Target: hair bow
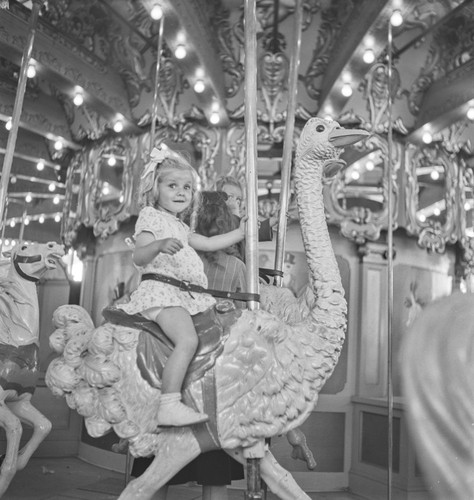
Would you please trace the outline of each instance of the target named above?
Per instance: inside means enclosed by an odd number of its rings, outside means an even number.
[[[157,165],[161,163],[170,156],[170,151],[163,149],[154,147],[150,155],[149,162],[145,166],[143,172],[141,176],[141,187],[143,194],[149,191],[153,188],[154,180],[154,173]]]
[[[157,148],[155,146],[150,154],[150,158],[149,161],[145,167],[141,177],[143,179],[147,177],[148,175],[153,174],[157,164],[161,163],[171,155],[168,150]]]

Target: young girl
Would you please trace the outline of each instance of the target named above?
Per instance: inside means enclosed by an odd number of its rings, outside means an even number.
[[[131,296],[129,303],[118,306],[129,314],[140,313],[147,318],[156,322],[174,344],[174,349],[163,368],[160,404],[157,417],[159,426],[184,426],[206,421],[209,416],[195,411],[181,402],[181,387],[188,367],[198,346],[198,338],[191,316],[203,311],[215,304],[214,298],[207,294],[183,291],[179,287],[161,281],[162,277],[188,282],[207,288],[207,281],[201,260],[195,250],[204,251],[214,251],[231,246],[244,238],[243,224],[231,232],[210,238],[191,232],[189,227],[181,220],[188,210],[197,210],[199,199],[199,179],[196,172],[186,159],[173,151],[154,148],[151,155],[151,161],[147,164],[141,178],[139,203],[142,207],[135,228],[135,246],[133,260],[143,275],[158,274],[161,280],[144,279]]]

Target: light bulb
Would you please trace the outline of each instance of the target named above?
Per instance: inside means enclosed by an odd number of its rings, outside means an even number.
[[[15,220],[11,220],[10,223],[10,227],[13,228],[14,228],[16,224]]]
[[[363,61],[368,64],[370,64],[374,62],[375,60],[375,55],[372,49],[366,49],[363,55]]]
[[[205,85],[203,81],[201,80],[197,80],[194,85],[194,90],[196,93],[200,93],[204,92],[205,88]]]
[[[59,205],[60,199],[58,195],[57,195],[55,196],[54,196],[53,200],[53,204],[57,205],[58,203]]]
[[[396,27],[400,26],[403,22],[403,18],[401,12],[398,10],[394,10],[390,18],[390,22],[392,25],[392,26]]]
[[[474,121],[474,106],[470,106],[467,111],[466,116],[469,120]]]
[[[113,155],[111,155],[108,159],[107,164],[112,167],[116,165],[117,161],[115,156]]]
[[[10,183],[13,184],[14,184],[18,181],[17,180],[16,176],[12,176],[10,179]]]
[[[27,217],[26,219],[25,217],[24,224],[25,225],[29,225],[30,221],[31,220]]]
[[[38,171],[43,171],[45,166],[45,164],[43,160],[39,160],[36,166],[36,167]]]
[[[215,125],[219,123],[220,121],[220,116],[218,112],[212,112],[209,119],[210,121],[210,123]]]
[[[464,204],[464,208],[466,212],[467,211],[471,209],[471,205],[467,200]]]
[[[373,171],[375,166],[373,161],[369,160],[366,163],[366,170],[369,171]]]
[[[84,101],[84,97],[82,93],[81,92],[77,92],[74,97],[73,100],[74,105],[78,107],[82,105]]]
[[[437,207],[433,209],[433,213],[435,216],[439,216],[441,212],[439,208]]]
[[[163,11],[160,5],[156,4],[151,8],[150,15],[153,20],[159,20],[161,19],[163,15]]]
[[[50,192],[54,192],[56,189],[56,185],[54,183],[50,183],[48,187],[48,188]]]
[[[63,143],[61,139],[59,139],[55,141],[54,145],[54,149],[57,151],[58,151],[62,150],[63,146]]]
[[[423,214],[419,214],[418,218],[420,221],[421,222],[425,222],[426,220],[426,216]]]
[[[124,126],[122,121],[120,120],[119,120],[115,122],[113,128],[116,133],[119,133],[123,131]]]
[[[431,143],[433,139],[431,134],[430,132],[426,132],[424,133],[423,134],[422,139],[425,144],[429,144]]]
[[[28,204],[29,203],[32,201],[32,196],[31,194],[27,194],[25,198],[25,200]]]
[[[5,124],[5,128],[8,130],[11,130],[12,126],[12,120],[10,117]]]
[[[39,223],[42,224],[44,223],[45,219],[43,215],[41,215],[38,220]]]
[[[180,45],[177,46],[174,53],[176,58],[179,59],[183,59],[186,57],[187,53],[185,46],[180,44]]]
[[[431,179],[434,180],[438,180],[440,178],[440,174],[439,173],[437,170],[433,170],[430,174]]]
[[[59,221],[60,223],[61,218],[60,214],[56,214],[54,218],[54,221],[58,223]]]
[[[346,83],[342,86],[341,91],[342,95],[346,97],[350,97],[352,94],[352,88],[350,84],[348,83]]]
[[[36,75],[36,68],[34,63],[30,63],[28,66],[27,71],[27,77],[30,78],[34,78]]]
[[[360,177],[360,173],[356,170],[354,170],[351,174],[351,178],[354,180],[358,180]]]

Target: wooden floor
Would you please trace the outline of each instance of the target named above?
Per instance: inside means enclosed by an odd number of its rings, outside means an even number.
[[[76,458],[53,459],[43,458],[31,459],[26,469],[18,472],[2,500],[116,500],[124,486],[124,475],[94,466]],[[201,487],[194,485],[182,485],[170,487],[167,500],[198,500],[202,498]],[[346,492],[332,493],[325,493],[309,494],[312,500],[364,500],[359,497]],[[229,500],[244,500],[244,491],[229,489]],[[275,496],[269,493],[266,500],[276,500]]]

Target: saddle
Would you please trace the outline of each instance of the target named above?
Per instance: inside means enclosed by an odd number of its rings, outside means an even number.
[[[118,308],[108,307],[103,310],[103,315],[106,321],[119,325],[140,330],[137,351],[137,364],[142,376],[151,386],[159,389],[161,385],[161,377],[164,365],[173,349],[173,345],[156,323],[138,314],[131,315]],[[197,351],[188,369],[183,385],[184,389],[193,382],[201,378],[214,366],[216,358],[221,354],[225,341],[229,335],[231,326],[242,313],[241,309],[224,310],[218,306],[192,316],[199,340]]]

